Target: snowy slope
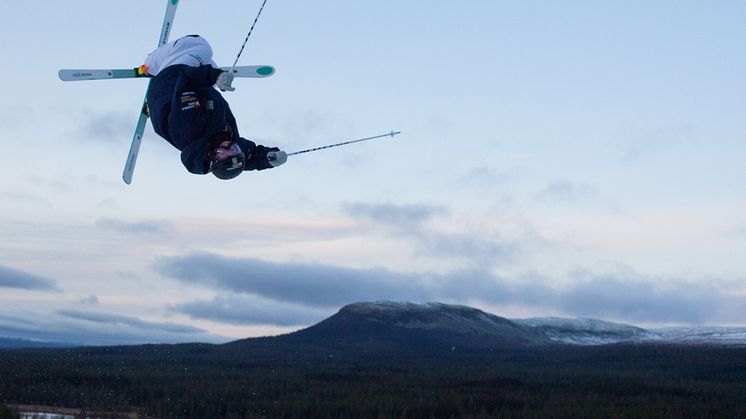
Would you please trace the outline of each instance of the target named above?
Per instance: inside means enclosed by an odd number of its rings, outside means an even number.
[[[705,327],[677,327],[671,328],[652,329],[652,331],[660,336],[663,341],[676,343],[693,344],[741,345],[746,345],[746,328]]]
[[[533,329],[542,334],[552,341],[557,343],[587,345],[597,345],[628,342],[643,342],[660,340],[661,338],[658,334],[635,326],[610,322],[594,319],[572,319],[552,317],[545,318],[516,319],[512,321]]]
[[[649,329],[645,329],[635,326],[592,319],[573,319],[548,317],[546,318],[513,319],[514,322],[534,329],[552,341],[558,343],[584,345],[598,345],[618,343],[660,343],[683,344],[738,345],[746,345],[746,328],[706,327],[680,327]]]

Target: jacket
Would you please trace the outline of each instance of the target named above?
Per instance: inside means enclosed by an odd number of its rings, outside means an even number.
[[[238,144],[246,156],[245,170],[261,170],[273,167],[267,161],[267,152],[280,149],[266,147],[240,137],[235,119],[228,104],[222,96],[213,86],[222,70],[209,65],[194,67],[186,65],[172,65],[159,72],[150,82],[146,98],[152,124],[155,132],[181,151],[181,161],[189,172],[197,174],[209,174],[210,162],[209,154],[226,136]]]

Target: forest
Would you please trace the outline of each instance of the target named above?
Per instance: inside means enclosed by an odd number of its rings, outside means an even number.
[[[378,355],[359,351],[329,350],[298,347],[296,351],[277,352],[220,345],[197,344],[91,348],[0,350],[0,404],[31,404],[140,413],[140,417],[169,418],[403,417],[407,418],[564,417],[571,418],[595,417],[633,418],[654,417],[746,417],[746,348],[729,347],[662,345],[553,346],[483,351],[452,350],[418,356],[411,353]],[[0,418],[14,417],[10,409],[0,406]]]

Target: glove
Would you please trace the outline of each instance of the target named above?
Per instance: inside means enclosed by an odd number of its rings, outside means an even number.
[[[271,151],[267,153],[267,159],[269,163],[272,167],[276,167],[284,164],[287,160],[287,154],[283,151],[279,150],[277,151]]]
[[[234,74],[229,71],[225,71],[220,73],[218,77],[216,82],[216,86],[222,91],[235,91],[235,88],[231,86],[232,82],[234,78]]]

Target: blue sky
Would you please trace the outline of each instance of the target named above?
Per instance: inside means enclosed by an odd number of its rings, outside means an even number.
[[[555,316],[588,317],[646,325],[746,325],[746,215],[745,164],[746,59],[743,51],[745,4],[739,1],[519,2],[472,1],[456,4],[391,1],[273,2],[269,1],[238,65],[273,64],[278,72],[268,79],[237,79],[235,92],[226,93],[244,137],[290,151],[397,130],[401,136],[291,157],[286,165],[226,182],[184,171],[177,151],[147,128],[132,186],[125,185],[120,178],[146,85],[142,79],[61,83],[56,76],[59,68],[129,68],[138,66],[157,41],[166,1],[137,4],[87,1],[4,4],[0,16],[0,39],[4,39],[3,98],[0,108],[0,202],[0,335],[106,343],[209,341],[281,333],[314,323],[350,302],[377,300],[437,301],[475,306],[505,317]],[[182,0],[176,17],[171,38],[198,32],[212,43],[218,65],[231,65],[261,2]]]

